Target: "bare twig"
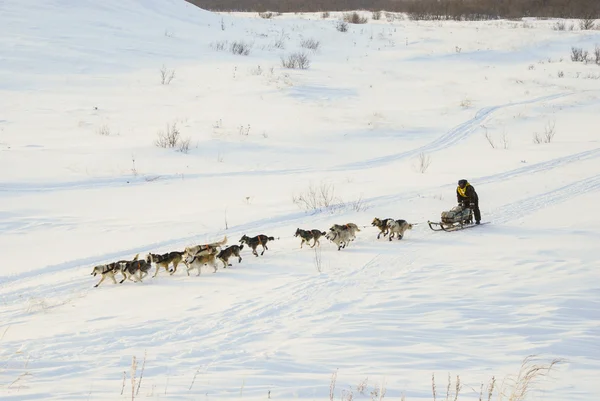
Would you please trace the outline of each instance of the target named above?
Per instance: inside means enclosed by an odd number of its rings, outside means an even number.
[[[123,374],[123,379],[122,386],[121,395],[123,395],[126,382],[126,371],[124,371]]]
[[[191,390],[195,381],[196,378],[200,370],[198,369],[195,373],[193,377],[193,379],[190,385],[189,390]]]
[[[140,388],[143,376],[146,360],[146,356],[147,354],[145,350],[143,362],[141,370],[137,388],[136,392],[136,396],[138,395]]]
[[[330,401],[333,401],[335,393],[335,388],[337,376],[337,368],[336,370],[332,375],[332,377],[330,383]]]
[[[131,391],[131,397],[132,401],[134,400],[135,396],[135,390],[136,376],[137,364],[136,357],[134,356],[132,357],[131,374],[131,384],[132,388]]]

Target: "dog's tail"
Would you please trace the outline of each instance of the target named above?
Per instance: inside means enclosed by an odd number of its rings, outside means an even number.
[[[228,240],[226,235],[225,235],[223,240],[218,243],[221,245],[225,245],[227,243],[227,239]]]
[[[273,237],[268,237],[269,242],[270,241],[274,241],[276,239]]]
[[[239,246],[240,251],[241,250],[245,247],[244,246],[243,244]]]
[[[323,231],[322,233],[321,231],[321,235],[325,236],[326,234],[327,233]]]

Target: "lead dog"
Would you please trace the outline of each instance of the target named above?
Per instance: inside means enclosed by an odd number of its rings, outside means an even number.
[[[115,273],[121,273],[119,263],[127,261],[120,261],[118,262],[114,262],[107,264],[98,265],[93,268],[91,275],[95,276],[99,274],[102,276],[100,280],[94,287],[98,287],[108,276],[112,280],[114,284],[118,284],[115,278]]]
[[[389,237],[389,241],[392,241],[393,237],[397,234],[398,240],[402,239],[406,230],[411,230],[413,227],[413,225],[408,223],[406,220],[401,219],[397,220],[392,220],[388,222],[388,226],[390,233]]]
[[[312,246],[309,247],[313,248],[317,243],[320,246],[319,238],[326,235],[326,233],[321,231],[317,229],[308,230],[304,230],[299,228],[298,227],[294,236],[296,237],[301,236],[301,249],[304,243],[310,245],[309,243],[312,238],[314,242]]]
[[[377,227],[380,231],[377,236],[377,240],[378,238],[379,240],[382,233],[384,237],[389,233],[388,223],[389,221],[393,221],[393,219],[389,218],[388,218],[381,220],[378,217],[374,218],[371,225]]]
[[[223,262],[225,268],[228,266],[233,266],[228,261],[231,256],[235,256],[238,257],[238,263],[241,263],[242,259],[240,252],[244,247],[244,245],[232,245],[221,251],[219,253],[216,258]]]
[[[254,256],[259,256],[256,250],[257,246],[260,245],[262,246],[263,250],[261,253],[261,257],[264,254],[265,250],[268,250],[267,243],[276,239],[272,236],[270,237],[266,235],[260,234],[254,237],[248,237],[247,235],[243,235],[239,242],[241,243],[245,243],[252,248]]]
[[[201,275],[201,268],[205,265],[211,265],[214,269],[213,273],[217,272],[216,259],[217,251],[214,249],[210,249],[205,252],[202,252],[195,255],[188,255],[185,260],[187,265],[187,273],[189,277],[189,271],[196,268],[198,272],[197,276]]]

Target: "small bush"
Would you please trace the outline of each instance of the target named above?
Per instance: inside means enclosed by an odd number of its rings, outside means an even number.
[[[423,174],[427,171],[431,163],[431,157],[423,153],[420,153],[419,155],[417,167],[419,172]]]
[[[566,29],[566,23],[561,21],[557,22],[553,25],[553,30],[558,31],[565,31]]]
[[[180,140],[180,132],[175,123],[174,122],[171,126],[167,126],[166,131],[159,131],[157,135],[158,139],[154,142],[156,146],[162,148],[175,148],[179,144]]]
[[[160,71],[161,79],[161,84],[164,85],[168,85],[174,79],[175,75],[175,70],[169,70],[163,65]]]
[[[574,62],[586,62],[588,58],[588,51],[581,48],[572,47],[571,60]]]
[[[594,29],[595,25],[595,20],[591,18],[586,18],[581,20],[580,21],[580,29],[583,30],[590,30]]]
[[[318,187],[316,187],[311,184],[307,190],[299,195],[295,195],[292,197],[293,203],[303,210],[308,211],[312,210],[317,211],[331,207],[334,203],[335,198],[334,194],[335,190],[333,184],[322,184]]]
[[[381,18],[382,12],[380,11],[374,11],[372,14],[372,19],[375,20],[380,20]]]
[[[555,126],[555,121],[547,123],[544,134],[544,142],[547,143],[551,143],[556,133]]]
[[[228,43],[225,39],[224,41],[220,41],[214,42],[210,44],[211,48],[212,48],[217,51],[224,51],[226,48]]]
[[[555,125],[554,121],[547,123],[544,132],[544,134],[542,135],[536,132],[533,137],[533,141],[535,144],[550,143],[551,143],[556,133]]]
[[[460,106],[463,108],[470,108],[472,105],[472,101],[470,99],[466,98],[461,101]]]
[[[264,19],[270,19],[275,15],[271,12],[258,12],[259,16]]]
[[[326,19],[330,17],[330,12],[323,12],[321,16],[323,18],[321,19]]]
[[[347,32],[349,28],[348,23],[344,21],[338,21],[338,23],[336,25],[336,29],[340,32]]]
[[[104,136],[110,136],[111,134],[110,128],[106,125],[104,125],[100,127],[97,132],[98,132],[99,135]]]
[[[287,58],[282,57],[281,60],[283,68],[294,69],[308,69],[310,65],[310,61],[308,57],[305,53],[294,53],[287,56]]]
[[[354,12],[350,13],[345,13],[343,16],[343,20],[348,23],[357,24],[364,24],[368,22],[368,19],[365,17],[361,17],[357,12]]]
[[[301,44],[301,47],[309,49],[315,51],[320,47],[320,42],[314,39],[303,39],[300,44]]]
[[[238,55],[242,55],[246,56],[250,54],[251,45],[241,41],[239,42],[235,42],[231,43],[230,48],[230,50],[233,54]]]
[[[597,44],[594,51],[595,59],[595,63],[598,65],[600,65],[600,46],[598,45]]]
[[[192,138],[187,138],[179,141],[178,146],[178,150],[179,152],[187,154],[189,151],[189,147],[191,139]]]

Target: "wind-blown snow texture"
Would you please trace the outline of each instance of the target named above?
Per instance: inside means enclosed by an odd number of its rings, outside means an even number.
[[[436,374],[438,393],[444,393],[448,374],[461,377],[461,400],[477,400],[480,385],[516,372],[527,354],[566,360],[530,394],[532,401],[596,400],[600,365],[600,275],[597,255],[600,193],[599,66],[569,61],[572,45],[590,50],[600,41],[600,31],[553,31],[554,21],[412,22],[403,18],[352,25],[346,34],[335,30],[340,13],[285,15],[264,20],[255,14],[213,14],[178,0],[33,1],[11,0],[0,2],[0,396],[4,400],[110,400],[131,398],[131,361],[136,356],[138,381],[146,357],[137,399],[329,399],[331,375],[337,371],[335,398],[371,399],[371,391],[385,387],[385,399],[431,400],[431,375]],[[230,245],[260,232],[277,238],[258,259],[245,247],[241,264],[188,277],[181,267],[172,277],[163,271],[141,283],[114,284],[89,275],[94,265],[228,238]],[[466,177],[479,193],[484,226],[463,232],[433,233],[424,223],[455,205],[455,182]],[[297,228],[326,230],[333,222],[359,224],[357,239],[341,251],[323,237],[317,254],[292,236]],[[328,183],[343,206],[308,214],[292,202],[293,196]],[[377,240],[373,217],[404,219],[417,224],[401,241]],[[158,132],[175,123],[190,144],[189,153],[155,147]],[[282,69],[280,57],[304,50],[312,61],[308,70]],[[248,56],[236,56],[227,50],[234,40],[253,46]],[[533,137],[555,128],[552,143],[534,144]],[[160,85],[160,68],[176,72],[169,85]],[[300,47],[305,38],[321,42],[316,51]],[[417,166],[421,154],[432,162],[423,174]],[[364,394],[356,387],[368,378]]]

